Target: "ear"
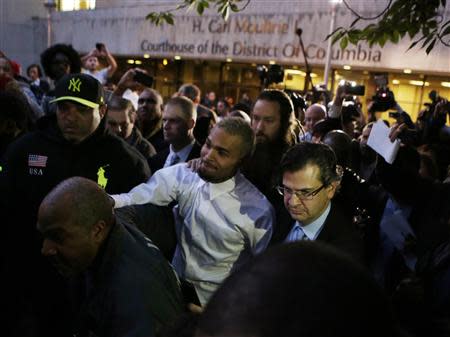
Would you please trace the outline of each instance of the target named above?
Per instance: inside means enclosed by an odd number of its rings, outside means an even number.
[[[327,188],[327,195],[330,200],[333,198],[340,186],[340,180],[336,180],[338,181],[333,181]]]
[[[94,242],[99,243],[103,242],[108,232],[107,229],[107,225],[105,221],[103,220],[98,220],[93,226],[91,233]]]
[[[188,129],[190,130],[194,128],[195,124],[195,120],[193,119],[189,119],[187,122]]]
[[[105,104],[101,105],[100,104],[99,110],[99,114],[101,118],[102,120],[103,118],[106,114],[107,109],[107,105]]]

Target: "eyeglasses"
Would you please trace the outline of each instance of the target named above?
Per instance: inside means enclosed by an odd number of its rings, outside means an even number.
[[[299,190],[293,190],[288,188],[284,186],[277,186],[276,188],[279,194],[284,196],[291,197],[294,195],[299,199],[302,200],[312,200],[322,189],[326,187],[325,183],[323,185],[313,191],[307,192]]]

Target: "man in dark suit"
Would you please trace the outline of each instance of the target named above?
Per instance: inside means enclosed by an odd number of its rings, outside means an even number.
[[[166,104],[162,115],[164,140],[171,145],[168,148],[159,152],[149,160],[149,164],[153,173],[161,168],[171,166],[175,164],[185,162],[200,156],[201,146],[195,140],[193,133],[197,114],[195,109],[195,105],[192,101],[185,97],[172,97]]]
[[[351,256],[358,261],[363,261],[364,255],[362,236],[353,224],[351,217],[347,215],[339,205],[332,200],[339,186],[343,170],[336,163],[336,157],[332,149],[328,145],[309,143],[305,142],[294,146],[286,152],[281,161],[282,184],[276,188],[283,195],[285,206],[294,221],[285,241],[289,242],[301,240],[318,240],[332,245]]]

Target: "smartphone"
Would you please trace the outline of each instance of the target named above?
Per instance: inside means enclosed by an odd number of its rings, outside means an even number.
[[[102,43],[96,43],[96,48],[98,51],[102,51],[104,48],[104,44]]]
[[[133,79],[137,82],[147,87],[151,87],[153,83],[153,77],[144,73],[145,72],[140,71],[136,71]]]
[[[349,85],[345,87],[345,92],[346,94],[360,96],[364,96],[365,92],[365,86],[363,85],[357,85],[353,86]]]

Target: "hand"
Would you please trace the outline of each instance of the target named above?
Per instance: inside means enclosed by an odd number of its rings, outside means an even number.
[[[339,85],[336,90],[336,93],[334,98],[333,105],[340,106],[341,106],[346,95],[345,86],[346,85]]]
[[[203,308],[202,307],[192,303],[188,303],[187,306],[188,310],[192,313],[197,314],[201,314],[203,312]]]
[[[395,123],[391,128],[389,135],[391,142],[393,142],[397,139],[398,139],[400,134],[405,130],[407,129],[407,125],[404,123],[399,124]]]
[[[191,160],[186,163],[188,168],[189,168],[194,172],[198,172],[199,168],[201,164],[201,158],[196,158]]]

